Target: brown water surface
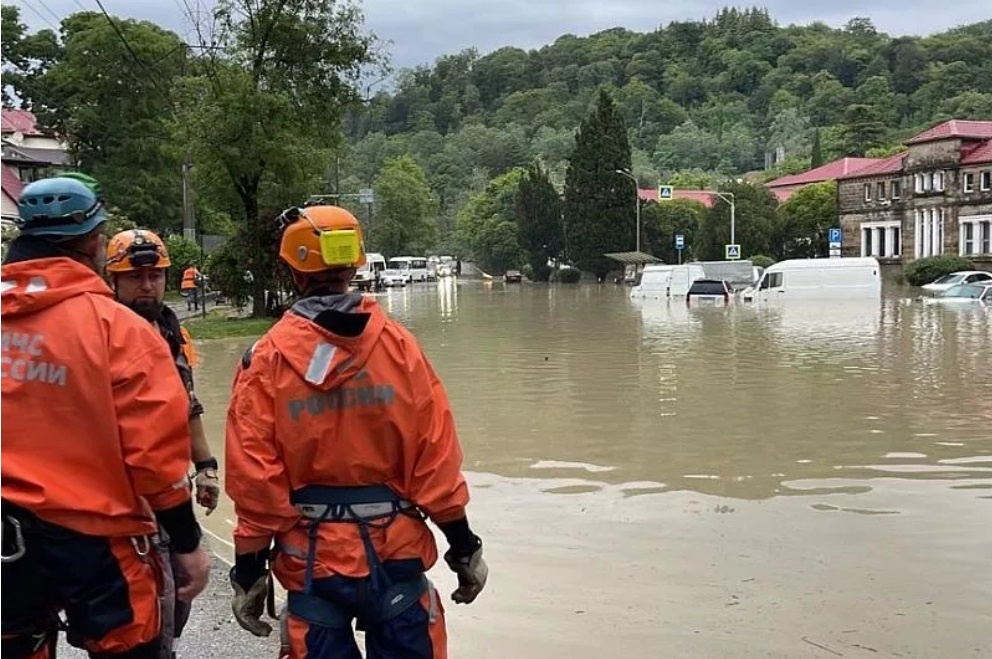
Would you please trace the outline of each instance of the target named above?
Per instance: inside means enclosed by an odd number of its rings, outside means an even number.
[[[808,305],[687,309],[682,303],[634,302],[617,286],[559,286],[486,284],[448,279],[379,295],[383,307],[415,332],[445,383],[453,403],[474,497],[469,516],[484,541],[491,570],[490,587],[472,607],[448,607],[452,657],[782,657],[992,657],[992,308],[941,308],[889,293],[881,305]],[[220,453],[225,409],[234,365],[250,339],[201,342],[202,363],[197,374],[211,441]],[[229,540],[233,513],[228,501],[206,523],[218,535]],[[438,567],[431,574],[445,592],[452,588],[453,576]]]

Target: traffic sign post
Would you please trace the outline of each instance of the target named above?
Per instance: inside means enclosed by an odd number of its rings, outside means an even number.
[[[674,187],[662,185],[663,186],[659,186],[658,193],[658,197],[659,201],[669,201],[674,199]]]
[[[725,244],[725,260],[739,260],[741,257],[741,248],[739,244]]]
[[[678,263],[681,264],[682,258],[682,252],[685,247],[685,238],[684,234],[675,234],[674,238],[675,240],[675,248],[678,253]]]
[[[840,228],[830,228],[828,231],[829,255],[832,258],[837,258],[841,257],[842,241],[842,232]]]

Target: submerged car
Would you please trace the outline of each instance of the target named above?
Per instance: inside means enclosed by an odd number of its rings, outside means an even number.
[[[928,303],[958,304],[973,304],[992,305],[992,281],[975,284],[959,284],[940,292],[934,297],[925,299]]]
[[[522,273],[518,270],[507,270],[504,275],[504,281],[507,283],[518,283],[522,282]]]
[[[730,286],[728,282],[724,280],[714,280],[700,279],[692,283],[685,297],[687,306],[702,305],[717,305],[724,306],[729,305],[733,294]]]
[[[941,277],[930,283],[922,286],[923,290],[933,293],[938,293],[949,289],[954,286],[968,284],[988,282],[992,283],[992,273],[981,271],[959,271]]]

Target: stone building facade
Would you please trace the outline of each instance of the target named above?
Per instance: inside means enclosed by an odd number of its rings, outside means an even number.
[[[967,257],[984,269],[992,269],[992,122],[952,120],[938,125],[907,141],[905,151],[838,178],[838,208],[843,236],[843,256],[875,256],[882,263],[901,264],[917,258],[942,254],[957,254]]]

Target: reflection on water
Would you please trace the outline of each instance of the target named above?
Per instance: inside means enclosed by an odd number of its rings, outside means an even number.
[[[877,304],[806,304],[767,308],[741,304],[723,308],[687,308],[680,302],[632,301],[620,287],[508,285],[499,282],[467,283],[448,278],[436,283],[391,290],[377,296],[385,310],[415,331],[445,383],[452,399],[469,469],[513,477],[583,479],[581,488],[623,484],[626,494],[687,490],[747,499],[800,494],[837,487],[846,493],[879,477],[947,480],[990,479],[992,470],[984,456],[992,455],[992,328],[989,309],[947,309],[894,297]],[[205,343],[199,383],[213,437],[222,437],[222,418],[234,365],[248,339]]]

